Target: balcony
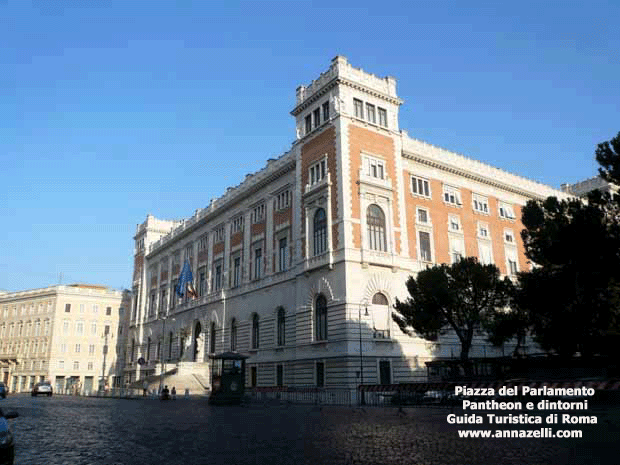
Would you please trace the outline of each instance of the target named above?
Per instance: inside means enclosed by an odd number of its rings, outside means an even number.
[[[380,330],[374,329],[373,332],[373,339],[386,340],[391,340],[390,334],[390,330],[388,329],[384,330]]]
[[[324,266],[332,264],[332,260],[331,253],[328,251],[322,254],[315,256],[307,258],[305,262],[304,267],[305,271],[307,271]]]

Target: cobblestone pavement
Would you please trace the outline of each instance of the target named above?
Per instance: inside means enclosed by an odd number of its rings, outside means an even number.
[[[5,411],[17,410],[21,417],[10,421],[16,441],[16,464],[123,464],[191,465],[196,464],[313,464],[435,464],[484,465],[503,464],[575,464],[620,463],[617,445],[620,438],[620,408],[592,411],[599,419],[598,425],[574,425],[584,431],[584,438],[571,440],[557,439],[458,439],[457,426],[446,424],[447,409],[409,408],[400,413],[395,409],[381,408],[362,409],[278,404],[251,404],[247,406],[213,407],[198,399],[163,402],[150,399],[129,400],[56,396],[47,398],[13,395],[0,403]]]

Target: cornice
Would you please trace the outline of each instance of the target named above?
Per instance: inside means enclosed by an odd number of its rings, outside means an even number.
[[[383,99],[393,104],[397,105],[401,105],[405,102],[402,99],[388,95],[384,93],[363,85],[351,80],[344,78],[339,78],[339,83],[355,89],[369,94],[375,97]]]
[[[421,164],[473,180],[497,188],[514,193],[521,196],[538,200],[543,200],[547,197],[533,191],[519,188],[513,185],[490,178],[455,166],[446,164],[436,160],[433,160],[423,156],[403,151],[402,154],[403,158],[409,159]]]
[[[291,111],[291,115],[296,116],[318,100],[330,90],[337,85],[344,85],[366,93],[389,102],[396,105],[401,105],[405,102],[402,99],[390,96],[382,92],[373,89],[346,78],[340,77],[336,77],[331,80],[309,97]]]
[[[203,209],[201,214],[198,213],[170,232],[167,236],[163,236],[160,240],[151,245],[152,249],[144,256],[147,260],[151,259],[167,247],[188,235],[224,213],[233,205],[240,202],[284,175],[294,169],[296,164],[295,158],[290,152],[285,156],[290,156],[290,160],[285,160],[282,165],[244,189],[242,185],[236,188],[237,192],[233,194],[227,199],[220,203],[216,208],[210,209],[209,208]],[[181,227],[181,231],[175,232]],[[253,175],[260,176],[260,173]]]
[[[103,297],[122,297],[122,291],[111,289],[97,289],[60,285],[43,288],[12,292],[0,295],[0,305],[9,303],[13,301],[18,301],[32,299],[36,299],[44,297],[56,296],[59,294],[66,294]]]
[[[331,80],[318,90],[300,104],[295,107],[290,113],[291,115],[296,116],[303,111],[309,106],[318,100],[330,90],[334,87],[340,82],[340,78],[334,78]]]

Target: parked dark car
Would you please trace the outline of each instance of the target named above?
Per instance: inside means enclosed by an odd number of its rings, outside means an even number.
[[[53,392],[52,385],[48,382],[40,382],[35,384],[31,392],[32,397],[33,396],[42,395],[52,396]]]
[[[13,465],[14,461],[14,443],[13,436],[10,430],[7,420],[18,417],[18,413],[12,412],[3,413],[2,409],[0,409],[0,465]]]
[[[8,391],[6,385],[2,382],[0,382],[0,398],[6,398],[6,397]]]

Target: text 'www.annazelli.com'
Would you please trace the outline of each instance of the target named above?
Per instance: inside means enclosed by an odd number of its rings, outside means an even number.
[[[540,428],[542,429],[526,430],[458,430],[458,434],[460,438],[582,438],[582,430],[559,430],[554,432],[551,428]]]

